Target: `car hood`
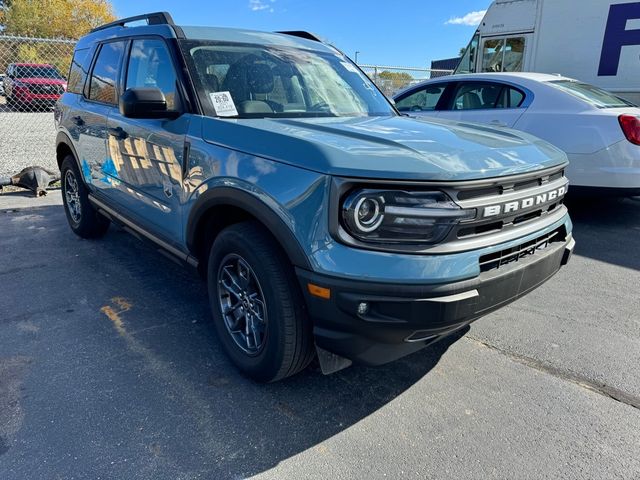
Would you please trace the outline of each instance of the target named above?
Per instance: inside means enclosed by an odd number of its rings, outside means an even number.
[[[33,77],[27,77],[25,78],[16,78],[17,81],[28,84],[37,84],[58,85],[65,85],[67,80],[47,78]]]
[[[558,165],[566,161],[566,155],[551,145],[525,133],[473,124],[443,121],[431,119],[425,120],[400,116],[386,117],[290,119],[223,119],[206,117],[203,122],[203,140],[240,151],[332,175],[363,178],[443,181],[476,179],[518,174]]]

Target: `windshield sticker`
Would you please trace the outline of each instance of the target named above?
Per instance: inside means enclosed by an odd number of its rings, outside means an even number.
[[[214,108],[216,114],[221,117],[229,117],[238,115],[235,104],[229,91],[222,91],[220,92],[213,92],[209,93],[210,98]]]

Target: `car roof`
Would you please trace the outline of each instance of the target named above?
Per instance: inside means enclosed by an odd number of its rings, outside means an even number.
[[[402,90],[393,96],[396,97],[423,85],[433,85],[444,82],[463,81],[499,81],[516,84],[529,88],[533,88],[537,84],[560,80],[573,81],[577,80],[557,74],[551,74],[528,72],[503,72],[501,73],[479,73],[459,74],[444,76],[426,80]]]
[[[183,26],[164,24],[152,24],[127,27],[118,25],[93,31],[79,40],[76,49],[90,48],[94,43],[111,39],[153,35],[168,38],[177,38],[189,40],[199,40],[287,47],[329,52],[335,53],[335,49],[331,46],[322,42],[300,37],[292,34],[223,27],[207,26]]]

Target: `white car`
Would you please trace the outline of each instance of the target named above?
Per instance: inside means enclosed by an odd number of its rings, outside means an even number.
[[[531,134],[549,142],[566,152],[570,160],[567,175],[574,187],[594,187],[619,195],[640,195],[640,108],[597,87],[572,79],[556,75],[529,73],[484,73],[456,75],[425,81],[396,94],[394,100],[399,111],[415,116],[435,117],[455,121],[483,123],[491,126],[514,128]]]

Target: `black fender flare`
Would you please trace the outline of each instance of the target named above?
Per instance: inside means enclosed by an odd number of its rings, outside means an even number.
[[[195,253],[196,237],[200,221],[211,208],[224,205],[228,205],[244,210],[253,216],[265,226],[280,244],[294,266],[300,267],[308,270],[312,270],[308,257],[295,236],[284,220],[266,204],[255,196],[237,188],[231,187],[213,187],[202,194],[190,210],[186,228],[186,243],[190,252]]]
[[[71,151],[76,161],[77,166],[80,172],[81,170],[80,159],[78,155],[74,145],[71,139],[68,134],[63,131],[58,131],[56,138],[56,160],[57,158],[57,153],[58,147],[62,144],[66,145]]]

